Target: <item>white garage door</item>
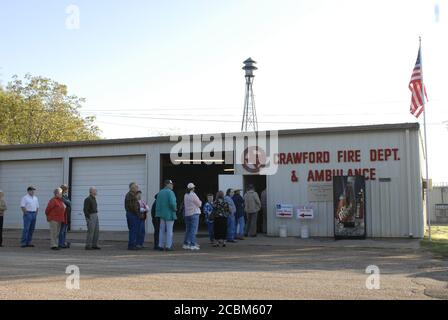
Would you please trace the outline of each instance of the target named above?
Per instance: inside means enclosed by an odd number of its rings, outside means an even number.
[[[52,198],[54,189],[60,186],[63,182],[63,164],[62,159],[55,159],[55,160],[11,161],[0,162],[0,189],[4,191],[8,209],[5,216],[4,225],[5,228],[22,228],[23,224],[23,219],[20,204],[21,198],[26,194],[26,190],[29,185],[34,185],[37,189],[36,194],[39,200],[40,206],[40,211],[37,218],[36,225],[36,229],[48,229],[48,224],[44,212],[48,201]]]
[[[146,165],[145,156],[131,156],[127,157],[109,157],[91,158],[73,159],[72,164],[72,178],[71,185],[72,191],[71,195],[72,199],[72,217],[71,230],[86,230],[86,224],[83,212],[83,206],[84,200],[88,195],[88,191],[91,186],[95,186],[98,190],[98,194],[97,198],[100,224],[100,230],[119,231],[127,230],[127,226],[124,208],[124,198],[130,182],[136,182],[142,189],[144,201],[146,190],[145,185]]]

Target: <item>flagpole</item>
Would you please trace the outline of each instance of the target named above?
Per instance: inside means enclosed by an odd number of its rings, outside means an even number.
[[[429,241],[432,241],[431,232],[431,215],[430,205],[429,182],[429,176],[428,153],[427,135],[426,124],[426,103],[425,96],[426,98],[424,87],[425,89],[423,78],[423,65],[421,45],[421,35],[419,38],[420,63],[421,73],[421,85],[423,108],[424,135],[425,147],[426,172],[426,208],[428,227],[428,231]]]

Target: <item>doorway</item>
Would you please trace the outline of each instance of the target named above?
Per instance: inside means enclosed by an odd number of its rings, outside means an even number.
[[[176,196],[177,204],[179,210],[183,202],[187,184],[191,182],[195,184],[195,192],[204,204],[207,198],[207,194],[211,193],[215,197],[219,187],[219,175],[233,175],[234,171],[234,165],[221,162],[210,163],[206,160],[197,162],[185,163],[173,163],[169,154],[161,154],[161,175],[160,186],[162,189],[164,180],[169,179],[173,180],[173,190]],[[185,230],[185,225],[182,212],[178,210],[177,214],[177,220],[174,226],[174,230]],[[207,229],[204,221],[204,216],[201,215],[199,230],[203,231]],[[193,159],[191,154],[189,159]]]
[[[249,185],[253,185],[262,203],[262,210],[259,212],[257,220],[257,233],[267,233],[267,213],[266,204],[262,196],[263,191],[266,190],[267,184],[267,180],[265,175],[243,175],[244,193],[248,190]]]

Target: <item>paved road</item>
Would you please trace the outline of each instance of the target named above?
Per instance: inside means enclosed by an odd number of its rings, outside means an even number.
[[[418,242],[402,242],[392,241],[336,242],[328,240],[308,240],[259,237],[229,245],[225,248],[214,248],[207,246],[205,238],[200,252],[186,252],[181,249],[173,252],[156,252],[148,249],[137,252],[125,251],[126,243],[118,241],[103,241],[101,251],[85,251],[81,242],[75,242],[72,248],[56,252],[50,251],[46,240],[36,240],[36,248],[19,248],[16,239],[6,239],[6,247],[0,248],[0,299],[7,299],[207,299],[424,299],[439,298],[448,299],[448,261],[435,259],[432,255],[418,248]],[[81,273],[80,290],[67,290],[65,269],[69,265],[78,265]],[[365,285],[367,277],[365,270],[368,265],[378,265],[381,273],[379,290],[368,290]]]

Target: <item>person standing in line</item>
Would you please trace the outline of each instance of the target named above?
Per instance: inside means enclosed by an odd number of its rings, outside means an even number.
[[[66,216],[65,214],[66,210],[66,206],[62,198],[62,188],[58,188],[54,190],[54,196],[49,202],[46,208],[45,213],[49,224],[50,234],[50,245],[52,250],[60,250],[59,245],[59,239],[61,224],[66,223]]]
[[[240,193],[241,189],[236,189],[232,198],[236,208],[236,212],[235,216],[236,220],[235,234],[235,238],[239,240],[244,240],[245,228],[245,217],[244,204],[244,200]]]
[[[4,199],[4,194],[2,190],[0,190],[0,247],[3,247],[3,225],[4,215],[7,209],[7,205]]]
[[[214,228],[214,237],[215,241],[213,246],[216,247],[223,246],[221,247],[226,247],[227,228],[228,222],[227,224],[227,219],[230,213],[230,209],[228,203],[224,201],[224,192],[219,190],[216,196],[216,199],[213,205],[213,211],[211,215],[211,218],[213,222]]]
[[[186,228],[186,231],[184,240],[183,249],[190,250],[200,250],[200,247],[196,241],[196,237],[198,229],[202,203],[198,196],[196,195],[195,190],[195,186],[192,182],[187,185],[187,192],[184,197],[184,208],[185,212],[184,216]]]
[[[137,196],[138,186],[134,181],[129,184],[129,190],[125,197],[124,205],[125,207],[126,215],[129,231],[128,246],[128,250],[140,250],[137,246],[137,242],[138,234],[142,220],[141,221],[140,206]]]
[[[261,203],[262,218],[263,220],[262,229],[263,233],[266,233],[267,231],[267,192],[265,188],[261,193],[260,197]]]
[[[89,187],[89,196],[84,200],[84,204],[83,211],[86,219],[87,225],[87,235],[85,249],[88,250],[99,250],[98,244],[99,234],[98,206],[96,197],[97,195],[97,189],[94,187]]]
[[[214,245],[214,237],[213,230],[214,226],[213,224],[213,220],[211,220],[211,215],[213,211],[213,194],[207,194],[207,201],[204,205],[203,207],[203,211],[205,216],[205,221],[206,223],[209,236],[210,243]]]
[[[66,207],[65,214],[65,222],[62,222],[61,225],[59,235],[59,240],[58,242],[59,248],[65,249],[70,247],[70,243],[66,242],[66,237],[68,226],[70,222],[71,212],[71,202],[68,195],[68,186],[64,184],[60,187],[62,190],[62,200],[64,203]]]
[[[137,244],[137,248],[142,249],[144,248],[144,243],[146,232],[145,226],[148,212],[149,212],[149,207],[144,200],[143,201],[141,197],[142,195],[142,191],[138,190],[140,191],[137,191],[137,198],[139,202],[140,208],[140,220],[141,218],[140,226],[138,231]]]
[[[261,203],[260,199],[258,195],[255,191],[253,185],[249,185],[247,193],[244,196],[245,210],[247,214],[248,219],[246,227],[246,236],[255,237],[257,236],[257,215],[261,207]]]
[[[21,248],[30,247],[35,247],[31,242],[35,227],[37,215],[39,210],[39,204],[38,199],[35,195],[35,190],[37,189],[30,185],[27,189],[27,193],[22,199],[20,204],[23,214],[23,229],[21,243]]]
[[[159,192],[157,196],[156,207],[156,217],[160,217],[159,244],[159,250],[173,251],[173,229],[174,223],[177,218],[177,206],[176,197],[173,191],[173,182],[170,180],[165,180],[164,185],[165,187]]]
[[[234,194],[234,193],[233,189],[228,189],[226,192],[226,196],[224,197],[224,201],[229,205],[230,213],[227,219],[227,241],[233,243],[238,242],[235,240],[236,218],[236,207],[234,203],[232,198]]]
[[[156,217],[156,207],[157,195],[159,194],[156,194],[154,198],[155,198],[151,208],[151,214],[152,222],[154,230],[154,245],[153,249],[155,250],[159,250],[160,249],[159,244],[160,221],[160,217]]]

